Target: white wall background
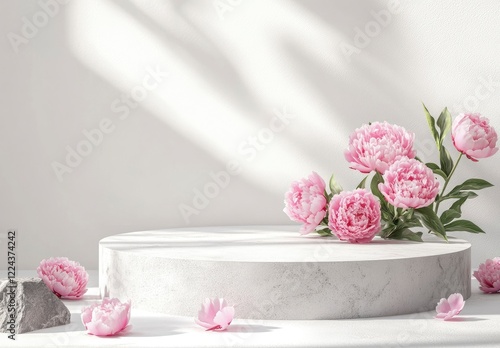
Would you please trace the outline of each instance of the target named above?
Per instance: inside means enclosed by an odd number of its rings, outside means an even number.
[[[399,124],[417,133],[419,155],[426,160],[437,159],[420,105],[423,100],[435,115],[446,105],[454,111],[481,111],[500,131],[500,3],[496,1],[402,1],[396,12],[387,1],[244,1],[165,1],[73,0],[55,7],[53,1],[0,1],[0,161],[0,231],[15,227],[19,229],[18,269],[35,269],[41,259],[52,256],[69,256],[90,269],[97,269],[99,240],[108,235],[131,231],[182,226],[289,223],[283,209],[283,194],[290,182],[315,170],[326,178],[334,171],[345,188],[353,188],[363,176],[348,169],[342,153],[350,133],[365,122],[381,120]],[[487,230],[487,235],[454,234],[473,242],[473,267],[488,257],[500,256],[500,234],[498,223],[500,186],[496,186],[465,206],[466,215]],[[231,177],[231,183],[186,223],[178,208],[182,203],[191,205],[196,189],[201,190],[212,180],[209,173],[223,170],[231,160],[239,161],[242,173]],[[59,181],[52,166],[54,162],[65,163],[69,147],[75,150],[85,138],[83,131],[98,128],[103,121],[112,131]],[[454,183],[475,175],[500,184],[499,155],[476,163],[465,160]],[[278,111],[284,110],[296,117],[268,143],[250,153],[249,136],[271,136],[263,130]],[[127,119],[120,99],[133,91],[140,97],[141,87],[150,67],[167,73],[137,106],[131,107]],[[373,35],[361,43],[365,46],[347,56],[341,49],[353,44],[358,29]],[[378,18],[384,25],[376,25],[376,13],[386,14],[389,7],[394,13]]]

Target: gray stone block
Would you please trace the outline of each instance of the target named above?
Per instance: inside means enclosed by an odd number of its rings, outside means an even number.
[[[12,288],[13,283],[6,279],[0,280],[0,332],[9,332],[11,314],[15,313],[16,317],[16,333],[23,333],[46,328],[68,324],[70,323],[70,312],[61,300],[49,290],[42,280],[38,278],[17,278],[15,281],[16,287]],[[9,302],[13,295],[11,295],[13,288],[15,292],[15,304],[14,309],[9,312]]]

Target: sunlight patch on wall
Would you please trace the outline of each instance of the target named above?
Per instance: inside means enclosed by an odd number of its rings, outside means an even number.
[[[310,155],[318,150],[313,148],[305,149],[301,144],[312,135],[318,140],[317,149],[326,145],[321,139],[333,139],[342,147],[346,131],[324,99],[309,88],[307,70],[297,69],[297,65],[316,65],[335,76],[336,72],[325,51],[336,33],[291,3],[281,7],[268,2],[253,6],[250,2],[236,9],[227,21],[221,21],[215,11],[211,14],[203,10],[204,2],[182,6],[177,2],[168,2],[156,7],[149,7],[143,2],[82,2],[71,7],[68,30],[69,44],[77,58],[88,68],[106,80],[117,89],[117,95],[129,93],[135,86],[140,85],[150,69],[168,72],[168,76],[138,106],[153,115],[218,160],[225,163],[236,156],[246,159],[250,158],[249,150],[244,154],[243,144],[267,128],[274,117],[285,109],[297,116],[288,128],[273,135],[273,141],[263,155],[249,165],[243,175],[249,180],[274,192],[281,181],[278,170],[271,170],[277,158],[288,166],[291,173],[304,167],[317,168],[318,161]],[[299,57],[294,56],[294,51],[301,52]],[[261,175],[268,172],[271,177]]]

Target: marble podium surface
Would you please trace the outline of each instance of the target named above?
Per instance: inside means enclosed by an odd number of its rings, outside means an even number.
[[[467,299],[470,295],[470,244],[464,240],[452,239],[447,243],[432,237],[425,243],[376,239],[370,244],[350,244],[331,238],[322,238],[317,235],[299,236],[297,226],[235,226],[223,227],[188,228],[128,233],[108,237],[100,241],[100,295],[131,299],[137,309],[167,314],[188,316],[197,312],[199,305],[205,297],[223,297],[237,306],[238,317],[250,319],[292,319],[296,320],[361,318],[422,312],[433,309],[440,298],[459,291]]]
[[[464,310],[455,320],[447,322],[434,319],[435,311],[395,316],[361,319],[327,320],[241,320],[236,312],[236,318],[226,332],[206,332],[195,324],[193,318],[196,313],[186,317],[161,314],[136,309],[132,303],[131,331],[125,335],[107,338],[100,338],[86,334],[80,319],[80,312],[82,307],[99,300],[97,272],[90,272],[90,290],[82,299],[77,301],[63,300],[71,313],[71,321],[69,325],[51,328],[18,335],[16,341],[9,340],[6,334],[0,334],[0,346],[7,348],[15,347],[36,348],[63,347],[135,347],[139,348],[162,347],[182,348],[195,347],[270,348],[293,347],[381,347],[401,348],[483,347],[499,348],[500,344],[500,294],[484,294],[479,291],[477,281],[472,279],[472,295],[466,302]],[[36,276],[36,271],[22,272],[22,276]],[[0,272],[0,277],[6,276]]]

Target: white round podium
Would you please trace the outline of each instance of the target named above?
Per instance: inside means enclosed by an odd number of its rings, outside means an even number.
[[[433,310],[439,299],[459,291],[467,299],[470,295],[470,244],[464,240],[450,239],[449,244],[430,235],[424,243],[375,239],[369,244],[351,244],[329,237],[315,235],[299,236],[298,226],[225,226],[221,227],[186,228],[136,232],[116,235],[102,239],[99,244],[100,252],[99,279],[101,295],[132,300],[133,307],[167,314],[196,316],[202,301],[207,297],[223,297],[236,306],[236,317],[251,319],[335,319],[358,318],[404,314]]]

